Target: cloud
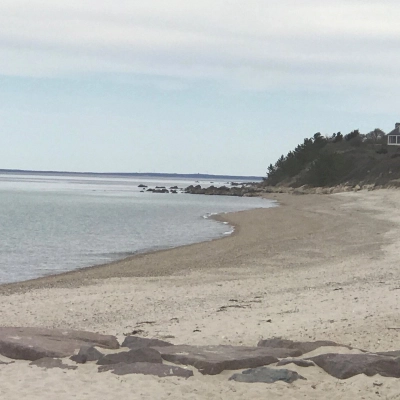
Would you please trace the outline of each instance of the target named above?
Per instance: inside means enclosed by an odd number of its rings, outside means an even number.
[[[222,0],[191,2],[184,0],[151,0],[144,2],[121,0],[72,0],[62,5],[49,0],[3,0],[0,5],[0,74],[24,76],[44,76],[77,75],[94,73],[135,74],[168,78],[177,84],[176,80],[188,81],[205,79],[253,90],[280,87],[336,87],[340,85],[363,87],[400,86],[398,47],[398,38],[400,34],[400,5],[396,1],[340,0],[330,4],[314,0],[249,0],[245,2]]]

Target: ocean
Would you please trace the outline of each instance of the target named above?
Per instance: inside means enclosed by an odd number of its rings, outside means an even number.
[[[153,188],[157,186],[185,188],[191,184],[211,185],[211,181],[202,181],[141,177],[115,177],[19,174],[0,174],[0,283],[17,282],[118,260],[137,253],[169,248],[213,239],[232,233],[233,227],[209,218],[212,214],[276,206],[274,202],[258,198],[177,194],[164,194],[143,192],[139,185],[145,185]],[[218,186],[227,183],[214,181],[214,185]]]

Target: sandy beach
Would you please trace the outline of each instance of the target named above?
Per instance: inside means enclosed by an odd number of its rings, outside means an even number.
[[[378,190],[324,195],[270,195],[280,203],[280,207],[227,214],[219,217],[235,226],[235,234],[221,239],[137,256],[119,262],[21,283],[0,286],[0,325],[80,329],[115,335],[122,341],[125,334],[140,330],[142,336],[166,339],[175,344],[227,344],[253,346],[262,338],[280,337],[295,340],[330,340],[359,349],[371,351],[400,350],[400,318],[399,310],[400,280],[399,260],[400,250],[400,190]],[[290,365],[291,369],[308,378],[294,383],[250,384],[228,381],[231,370],[215,376],[203,376],[197,372],[193,378],[158,378],[140,375],[116,376],[108,372],[99,374],[95,365],[86,363],[79,371],[44,370],[18,360],[13,364],[0,366],[0,398],[5,400],[28,399],[90,399],[109,400],[118,398],[141,399],[236,399],[400,399],[400,380],[393,378],[357,376],[346,380],[335,379],[317,367],[303,368]],[[359,352],[340,347],[339,352]]]

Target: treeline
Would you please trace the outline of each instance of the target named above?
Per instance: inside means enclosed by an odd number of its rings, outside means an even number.
[[[340,132],[334,134],[330,136],[323,136],[319,133],[314,134],[311,138],[307,138],[292,151],[285,156],[281,156],[274,165],[269,164],[265,184],[273,186],[284,183],[289,183],[299,186],[306,184],[313,186],[328,186],[337,184],[353,168],[354,160],[346,154],[343,150],[349,147],[353,148],[361,146],[364,144],[375,144],[384,142],[385,133],[381,129],[376,129],[365,135],[360,134],[359,130],[355,130],[345,135]]]

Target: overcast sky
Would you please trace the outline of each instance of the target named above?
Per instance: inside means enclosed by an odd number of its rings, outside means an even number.
[[[0,0],[0,168],[111,172],[161,172],[265,175],[267,165],[317,131],[327,135],[339,131],[346,133],[358,128],[365,133],[377,127],[389,132],[400,119],[400,3],[396,0],[336,0],[332,2],[317,0],[205,0],[194,2],[186,0]]]

